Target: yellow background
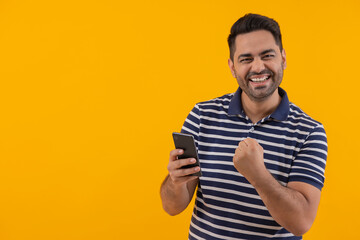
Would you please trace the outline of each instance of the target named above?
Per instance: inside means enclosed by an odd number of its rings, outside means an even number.
[[[305,235],[305,239],[359,239],[360,194],[359,189],[359,116],[360,4],[357,0],[316,1],[312,0],[300,1],[143,1],[88,0],[74,1],[20,1],[0,0],[0,240],[38,239],[67,239],[186,239],[192,207],[176,217],[170,217],[162,209],[159,194],[159,187],[167,172],[166,168],[169,152],[173,147],[171,133],[180,129],[185,118],[196,102],[207,100],[236,90],[237,86],[227,67],[228,49],[226,40],[231,26],[239,17],[248,12],[260,13],[274,18],[280,23],[288,64],[282,85],[291,100],[311,116],[324,124],[328,136],[329,152],[325,186],[316,220],[311,230]]]

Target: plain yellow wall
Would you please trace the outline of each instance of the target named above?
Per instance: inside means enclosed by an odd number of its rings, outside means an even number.
[[[359,114],[360,4],[358,0],[254,1],[127,1],[105,0],[19,1],[1,0],[0,8],[0,239],[4,240],[143,239],[186,239],[192,207],[176,217],[170,217],[162,209],[159,194],[159,187],[167,172],[166,168],[169,152],[173,147],[171,133],[180,129],[185,118],[195,103],[236,91],[237,85],[227,66],[228,51],[226,39],[232,24],[243,14],[250,12],[263,14],[274,18],[280,23],[288,64],[282,85],[292,101],[314,118],[323,123],[328,135],[329,152],[325,185],[317,218],[312,228],[304,237],[309,240],[354,239],[359,237],[360,194],[359,189]]]

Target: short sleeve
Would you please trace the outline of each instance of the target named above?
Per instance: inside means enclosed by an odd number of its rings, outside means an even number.
[[[200,125],[200,112],[198,104],[197,106],[196,104],[187,117],[182,127],[181,132],[184,133],[193,135],[195,140],[196,146],[198,146],[199,133]]]
[[[289,175],[289,182],[295,181],[308,183],[316,187],[321,190],[324,184],[325,177],[324,175],[327,157],[327,137],[323,125],[318,125],[310,132],[299,152],[293,161],[291,171]]]

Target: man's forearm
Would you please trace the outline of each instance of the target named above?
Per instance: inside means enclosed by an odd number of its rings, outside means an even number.
[[[161,196],[162,202],[163,207],[166,212],[171,215],[176,215],[182,212],[187,207],[191,200],[191,197],[188,190],[187,185],[186,183],[180,186],[174,185],[168,175],[165,179],[161,186],[160,192]]]
[[[240,142],[233,158],[234,166],[255,188],[273,218],[283,227],[295,235],[301,235],[308,231],[314,221],[320,199],[320,190],[313,186],[312,185],[300,182],[289,182],[286,187],[280,185],[267,169],[264,163],[263,153],[263,149],[257,141],[251,138],[247,138]]]
[[[265,173],[259,174],[255,179],[248,179],[250,183],[254,186],[273,218],[282,226],[289,231],[298,236],[302,235],[309,230],[315,218],[318,204],[319,203],[318,198],[307,199],[306,195],[297,190],[304,192],[303,189],[311,188],[310,191],[314,192],[319,191],[319,199],[320,197],[320,191],[304,183],[291,183],[286,187],[280,185],[267,169]],[[294,188],[289,187],[294,185]]]

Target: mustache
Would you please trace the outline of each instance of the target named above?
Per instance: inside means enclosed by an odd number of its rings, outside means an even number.
[[[267,69],[265,69],[260,72],[250,72],[246,75],[246,79],[248,79],[255,75],[269,74],[271,76],[275,75],[273,73],[273,72]]]

